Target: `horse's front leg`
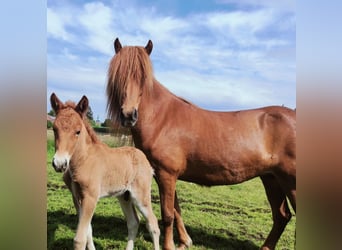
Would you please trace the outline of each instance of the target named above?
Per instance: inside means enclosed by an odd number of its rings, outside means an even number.
[[[192,240],[188,234],[185,227],[184,223],[181,216],[181,210],[178,201],[177,192],[175,191],[174,209],[175,221],[175,225],[179,234],[180,243],[178,248],[179,250],[187,248],[190,248],[192,244]]]
[[[86,245],[91,248],[89,249],[93,249],[95,248],[93,242],[92,244],[92,236],[89,237],[89,234],[91,234],[91,220],[96,207],[97,199],[94,198],[86,194],[85,194],[81,202],[81,205],[79,211],[79,221],[78,223],[76,235],[74,239],[74,249],[77,250],[84,250],[86,246]],[[87,244],[87,240],[91,241]]]
[[[176,177],[163,170],[159,170],[156,174],[158,184],[159,188],[161,207],[161,212],[164,229],[164,235],[163,250],[174,250],[175,248],[173,237],[173,232],[174,210],[175,189],[176,183]]]

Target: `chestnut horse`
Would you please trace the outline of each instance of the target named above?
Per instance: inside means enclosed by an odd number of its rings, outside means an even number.
[[[73,201],[79,217],[76,236],[74,239],[74,248],[77,249],[95,249],[92,237],[91,221],[98,199],[105,196],[117,196],[127,221],[128,233],[128,237],[127,250],[133,250],[134,242],[138,231],[139,219],[133,206],[134,204],[146,219],[147,223],[147,227],[153,240],[154,249],[159,249],[159,237],[160,233],[157,219],[152,210],[151,201],[151,186],[153,171],[145,155],[139,150],[133,147],[110,148],[99,140],[87,121],[86,114],[88,107],[88,100],[86,96],[81,99],[77,105],[70,102],[63,104],[54,93],[50,96],[51,105],[57,115],[53,127],[55,135],[55,141],[56,151],[52,163],[54,169],[58,172],[64,171],[64,181],[72,193]]]
[[[238,184],[258,176],[261,178],[272,210],[273,220],[273,226],[261,249],[274,249],[281,235],[292,215],[287,202],[287,197],[296,211],[296,112],[286,107],[272,106],[249,110],[230,112],[215,112],[202,109],[185,100],[174,95],[156,80],[153,75],[152,64],[149,58],[153,45],[150,39],[145,47],[139,46],[127,46],[123,47],[117,37],[114,43],[115,54],[109,63],[107,90],[107,107],[109,115],[113,121],[120,121],[123,126],[130,127],[135,145],[145,153],[155,171],[155,177],[159,188],[164,235],[163,249],[174,249],[173,232],[173,222],[178,230],[180,242],[178,248],[183,249],[191,245],[192,241],[187,232],[183,222],[175,188],[177,179],[196,183],[205,186]]]

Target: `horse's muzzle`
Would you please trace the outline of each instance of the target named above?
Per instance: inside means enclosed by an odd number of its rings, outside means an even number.
[[[135,107],[132,112],[124,112],[121,108],[120,117],[121,125],[125,127],[133,127],[136,123],[138,119],[138,111]]]

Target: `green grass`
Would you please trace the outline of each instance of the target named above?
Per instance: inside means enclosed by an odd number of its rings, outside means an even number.
[[[239,185],[214,187],[208,188],[180,181],[177,182],[177,192],[182,210],[182,216],[188,232],[193,240],[193,250],[216,249],[258,249],[266,238],[272,226],[272,220],[271,213],[261,181],[257,178]],[[47,249],[72,249],[77,223],[77,218],[70,193],[62,181],[62,174],[55,172],[51,166],[51,160],[54,153],[53,137],[48,134],[47,147],[47,172],[48,176],[47,191]],[[104,198],[99,201],[92,221],[94,241],[97,249],[125,249],[127,236],[127,229],[123,214],[118,203],[115,198]],[[294,249],[296,219],[294,215],[285,230],[278,244],[276,249]],[[144,221],[142,220],[134,249],[148,250],[153,246]],[[161,221],[158,189],[154,181],[152,187],[152,195],[153,209],[159,221],[159,225],[163,233]],[[106,143],[112,145],[108,136]],[[175,231],[175,241],[178,242],[177,235]],[[164,236],[161,235],[161,243]]]

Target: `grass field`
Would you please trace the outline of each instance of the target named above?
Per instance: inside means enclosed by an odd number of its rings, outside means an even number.
[[[188,232],[193,240],[192,250],[219,249],[235,249],[239,250],[250,249],[256,250],[260,247],[270,231],[272,224],[271,212],[261,181],[257,178],[239,185],[214,187],[208,188],[180,181],[177,182],[177,192],[182,210],[182,216]],[[52,132],[48,130],[47,139],[47,174],[48,178],[47,189],[47,249],[72,249],[77,223],[77,217],[72,201],[71,194],[62,181],[62,174],[54,171],[51,165],[51,160],[54,153],[54,145]],[[99,201],[92,221],[94,241],[97,249],[125,249],[127,237],[127,229],[123,214],[118,203],[115,198],[104,198]],[[296,217],[293,216],[277,245],[277,249],[295,249],[295,233]],[[152,243],[148,232],[145,227],[145,223],[142,219],[134,249],[148,250],[152,248]],[[159,220],[159,224],[162,232],[158,189],[154,181],[152,188],[152,199],[154,212]],[[112,136],[101,136],[101,139],[111,146],[119,145],[120,141]],[[178,241],[176,232],[174,241]],[[161,235],[161,243],[163,238]]]

